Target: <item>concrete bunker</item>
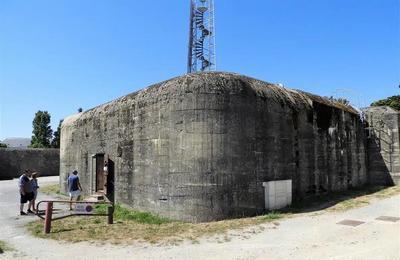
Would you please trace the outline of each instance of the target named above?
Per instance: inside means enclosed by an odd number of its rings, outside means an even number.
[[[166,81],[65,119],[62,126],[60,157],[61,186],[65,191],[67,174],[76,168],[79,172],[81,181],[86,193],[95,193],[105,183],[113,182],[113,199],[139,210],[149,211],[174,219],[197,222],[208,221],[260,214],[265,211],[265,204],[263,183],[275,180],[292,180],[292,193],[295,200],[325,192],[340,191],[364,185],[367,181],[366,154],[363,122],[353,108],[304,92],[285,88],[237,74],[216,72],[191,74]],[[112,162],[113,175],[111,179],[108,165],[106,181],[98,180],[105,162]]]

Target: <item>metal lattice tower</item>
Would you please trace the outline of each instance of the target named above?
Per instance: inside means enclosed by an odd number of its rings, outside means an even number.
[[[191,0],[190,17],[190,32],[189,41],[188,64],[188,73],[203,71],[216,71],[215,42],[214,13],[214,0]]]

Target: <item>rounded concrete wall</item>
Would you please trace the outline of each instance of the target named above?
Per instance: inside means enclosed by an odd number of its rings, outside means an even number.
[[[264,194],[262,182],[277,180],[292,179],[294,188],[293,195],[299,199],[310,193],[346,189],[351,186],[362,185],[366,180],[364,165],[365,155],[361,136],[362,128],[354,110],[309,94],[284,88],[239,75],[227,73],[202,73],[183,76],[156,85],[64,120],[61,137],[61,167],[62,181],[74,168],[79,170],[86,193],[94,192],[95,184],[93,154],[106,153],[115,164],[115,184],[116,200],[140,210],[151,211],[175,219],[190,221],[207,221],[259,214],[264,211]],[[339,140],[346,135],[353,139],[344,146]]]

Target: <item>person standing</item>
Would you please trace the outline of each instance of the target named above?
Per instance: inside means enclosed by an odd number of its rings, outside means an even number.
[[[75,197],[77,202],[80,198],[80,194],[82,190],[78,175],[78,171],[74,170],[72,174],[72,175],[69,176],[67,181],[69,194],[70,198],[70,210],[72,210],[72,202]]]
[[[36,206],[35,202],[37,197],[39,186],[38,187],[38,182],[37,178],[39,174],[37,173],[39,172],[34,172],[33,174],[32,172],[31,186],[32,184],[33,193],[32,204],[31,202],[32,210],[33,212],[37,212]]]
[[[24,205],[24,204],[28,202],[29,201],[27,213],[34,213],[30,210],[33,197],[33,192],[32,185],[31,185],[29,177],[31,176],[31,171],[27,168],[21,176],[20,176],[18,184],[19,188],[20,196],[20,215],[26,215],[28,214],[23,211]]]

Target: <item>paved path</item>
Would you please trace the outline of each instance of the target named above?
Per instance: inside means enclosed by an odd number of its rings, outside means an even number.
[[[9,259],[142,259],[266,259],[367,259],[375,260],[384,259],[392,260],[400,259],[400,221],[390,222],[375,219],[380,216],[387,216],[400,217],[400,195],[376,202],[362,208],[355,209],[340,213],[324,213],[320,215],[308,213],[301,216],[281,221],[279,227],[271,224],[265,225],[266,230],[252,235],[251,231],[245,232],[235,232],[230,242],[222,242],[217,239],[202,239],[199,244],[186,243],[176,246],[165,247],[140,244],[129,246],[96,245],[88,243],[68,243],[34,238],[26,234],[23,226],[27,222],[36,218],[35,216],[18,216],[18,205],[17,180],[0,182],[0,239],[5,241],[17,248],[18,252],[11,252],[1,255],[0,258]],[[356,227],[335,224],[346,219],[366,222]],[[39,179],[41,186],[45,183],[56,183],[58,178],[50,177],[44,177]],[[44,199],[43,195],[38,199]]]

